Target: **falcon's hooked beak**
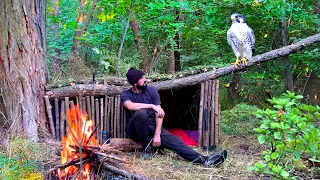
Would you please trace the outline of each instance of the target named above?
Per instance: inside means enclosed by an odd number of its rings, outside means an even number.
[[[236,16],[235,15],[231,15],[231,20],[234,21],[236,20]]]

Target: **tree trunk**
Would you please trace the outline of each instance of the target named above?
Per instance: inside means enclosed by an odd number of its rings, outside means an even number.
[[[45,76],[45,60],[44,62],[45,42],[44,36],[45,30],[45,8],[43,0],[2,0],[0,3],[0,25],[1,29],[0,34],[0,64],[1,68],[0,75],[1,83],[4,89],[3,94],[6,112],[11,123],[11,132],[13,136],[20,134],[26,134],[28,138],[38,142],[39,139],[38,126],[44,135],[48,135],[45,124],[46,123],[44,100],[46,79]]]
[[[139,26],[137,21],[135,17],[133,16],[131,17],[134,18],[130,21],[130,25],[133,33],[134,39],[136,46],[137,49],[142,59],[142,61],[140,65],[141,69],[148,73],[150,69],[150,67],[149,69],[150,63],[148,59],[146,54],[146,50],[144,46],[143,46],[141,42],[138,34],[139,32]]]
[[[173,74],[175,71],[175,60],[174,51],[170,51],[169,54],[169,56],[167,60],[166,69],[166,73],[169,74]]]
[[[72,48],[71,49],[72,52],[77,52],[78,54],[78,50],[80,45],[80,41],[79,37],[81,37],[86,31],[89,25],[92,18],[92,16],[96,7],[97,1],[99,0],[93,0],[88,16],[85,18],[84,8],[86,1],[84,0],[80,0],[79,15],[78,13],[77,22],[78,25],[74,35]],[[84,23],[83,24],[83,25],[80,24]]]
[[[127,31],[129,27],[130,21],[130,13],[132,6],[133,5],[131,5],[128,11],[128,19],[126,24],[124,30],[121,43],[120,45],[118,54],[116,62],[116,74],[119,78],[120,75],[119,66],[121,58],[122,49],[125,41],[125,36],[126,38]]]
[[[283,56],[285,66],[285,70],[286,84],[286,90],[288,90],[292,92],[294,92],[293,77],[289,55],[284,57]],[[287,46],[288,44],[287,39],[288,41],[288,36],[287,25],[285,12],[283,9],[283,18],[280,24],[281,39],[281,43],[282,47]],[[285,3],[285,0],[282,1]]]
[[[229,95],[228,97],[230,102],[232,102],[235,100],[233,99],[239,98],[240,88],[239,89],[240,76],[241,78],[240,72],[235,72],[233,76],[232,80],[230,84],[229,91]]]
[[[177,46],[177,47],[174,52],[175,66],[175,71],[179,71],[181,70],[180,57],[181,59],[180,52],[180,42],[182,41],[181,37],[182,38],[181,32],[177,32],[175,35],[174,40]],[[176,10],[175,13],[176,17],[176,21],[179,22],[184,21],[184,15],[181,15],[180,11]],[[178,1],[181,2],[181,0]]]
[[[179,52],[180,48],[181,34],[179,33],[177,33],[174,40],[175,40],[175,41],[177,45],[177,49],[175,50],[174,51],[175,69],[176,72],[181,70],[181,66],[180,61],[181,57],[180,54],[180,50]]]
[[[320,103],[320,79],[315,72],[312,72],[310,76],[307,81],[306,85],[304,89],[303,96],[306,97],[307,104],[315,105]]]
[[[219,78],[219,77],[231,74],[232,73],[243,70],[254,65],[259,64],[263,62],[270,61],[282,57],[286,56],[292,53],[296,53],[297,51],[314,44],[320,43],[320,33],[314,35],[295,43],[288,46],[273,50],[260,55],[255,56],[249,61],[247,65],[237,68],[231,65],[222,68],[218,68],[208,72],[194,75],[182,78],[175,79],[163,81],[152,83],[158,90],[165,90],[181,88],[198,84],[205,81]],[[73,86],[64,87],[51,90],[46,93],[52,98],[60,98],[68,96],[77,96],[81,93],[83,96],[90,95],[114,95],[119,94],[125,89],[129,87],[129,86],[99,85],[88,85],[81,84]]]

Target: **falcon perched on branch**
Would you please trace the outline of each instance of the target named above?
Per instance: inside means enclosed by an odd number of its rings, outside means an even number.
[[[254,32],[247,24],[244,16],[240,14],[236,13],[235,13],[231,15],[232,24],[230,28],[227,32],[227,41],[228,43],[231,47],[237,59],[236,60],[233,64],[235,66],[240,66],[241,62],[243,64],[247,64],[247,60],[251,58],[254,52],[255,40]]]

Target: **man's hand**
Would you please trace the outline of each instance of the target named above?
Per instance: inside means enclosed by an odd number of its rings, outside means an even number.
[[[158,118],[164,118],[165,112],[164,114],[164,110],[159,106],[155,106],[155,104],[152,109],[154,110]]]
[[[153,137],[153,141],[152,146],[155,147],[159,147],[161,144],[161,139],[160,135],[156,135]]]

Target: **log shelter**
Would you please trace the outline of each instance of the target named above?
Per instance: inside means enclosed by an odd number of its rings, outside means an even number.
[[[197,84],[180,88],[165,90],[158,90],[161,98],[161,105],[166,114],[163,124],[163,127],[167,129],[176,128],[182,129],[196,134],[195,139],[198,143],[198,147],[207,147],[216,145],[221,141],[220,122],[219,88],[219,80],[207,80],[207,81]],[[96,136],[100,143],[102,140],[102,131],[107,131],[110,138],[126,138],[125,130],[126,126],[126,113],[120,103],[120,94],[103,95],[87,95],[83,96],[81,92],[80,95],[60,98],[54,97],[53,98],[48,95],[44,97],[46,103],[48,124],[53,137],[59,140],[65,135],[67,126],[66,121],[66,113],[68,108],[77,105],[82,111],[87,113],[89,118],[94,120],[96,128]]]

